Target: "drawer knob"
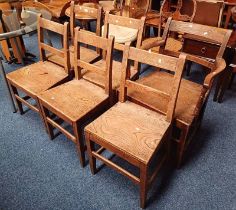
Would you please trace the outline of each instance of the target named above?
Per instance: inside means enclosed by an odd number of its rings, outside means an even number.
[[[201,49],[201,53],[204,54],[205,54],[207,50],[206,47],[204,47]]]

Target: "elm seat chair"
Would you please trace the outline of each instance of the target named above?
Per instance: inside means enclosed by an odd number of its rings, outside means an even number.
[[[93,17],[97,20],[96,23],[96,30],[95,34],[98,36],[101,36],[101,25],[102,9],[101,7],[95,8],[88,7],[77,4],[76,5],[74,1],[71,1],[71,5],[69,9],[69,14],[65,13],[70,16],[70,32],[72,43],[73,44],[69,46],[70,56],[70,64],[73,69],[74,63],[73,65],[74,59],[74,45],[73,47],[74,33],[75,25],[76,15],[81,13],[86,14]],[[98,58],[101,54],[98,50],[87,48],[89,47],[84,46],[80,48],[81,52],[80,51],[81,56],[80,58],[85,61],[88,62],[92,62]],[[61,63],[61,58],[56,55],[48,55],[48,59],[51,61],[58,62],[56,63]]]
[[[145,208],[147,192],[162,165],[168,160],[168,147],[170,134],[175,113],[175,107],[178,95],[185,60],[185,56],[181,54],[180,58],[176,58],[154,53],[131,47],[126,45],[123,57],[122,68],[122,74],[119,99],[119,102],[95,120],[85,127],[85,134],[88,151],[90,167],[93,174],[97,173],[96,158],[129,178],[136,184],[140,185],[140,207]],[[130,70],[129,61],[136,61],[141,63],[148,64],[155,67],[168,69],[175,74],[173,83],[168,85],[172,91],[169,93],[143,85],[131,80],[130,75]],[[155,100],[160,101],[166,106],[168,110],[166,114],[161,114],[147,104],[142,106],[130,101],[127,97],[127,92],[131,89],[142,95],[151,95]],[[102,154],[106,149],[138,168],[140,173],[138,177],[134,175],[115,163],[108,159]],[[150,164],[155,162],[155,171],[150,175]],[[95,151],[95,144],[100,145],[99,149]],[[159,155],[158,160],[154,159]]]
[[[222,57],[231,34],[230,30],[223,29],[199,24],[172,20],[169,24],[168,28],[165,33],[166,37],[165,39],[158,42],[153,42],[153,45],[143,45],[142,47],[147,50],[156,46],[161,46],[161,53],[178,57],[180,53],[167,50],[165,48],[166,39],[168,37],[168,33],[172,32],[179,32],[195,38],[202,42],[211,43],[215,43],[219,48],[215,59],[210,59],[205,56],[199,56],[199,51],[201,54],[201,50],[194,50],[188,53],[186,57],[187,61],[192,61],[206,67],[204,70],[208,69],[207,72],[208,73],[204,80],[203,84],[199,84],[196,82],[183,79],[180,89],[179,97],[176,108],[176,114],[175,127],[178,132],[172,137],[177,146],[176,154],[177,164],[179,168],[194,135],[200,126],[209,94],[212,87],[212,84],[215,79],[225,68],[225,62]],[[138,83],[163,90],[170,91],[169,86],[173,79],[172,75],[163,71],[156,71],[138,80]],[[155,101],[150,97],[144,95],[140,96],[133,92],[129,92],[128,94],[132,99],[141,103],[143,100],[147,101],[148,99],[150,105],[154,107],[158,106],[158,102]],[[161,112],[166,113],[166,108],[162,106]],[[154,82],[158,79],[159,83]]]
[[[11,88],[12,88],[13,94],[17,103],[20,114],[23,114],[23,110],[22,103],[37,112],[40,112],[38,101],[38,94],[55,86],[63,83],[69,80],[70,66],[69,60],[69,56],[68,29],[69,31],[68,23],[65,23],[64,25],[38,17],[38,42],[40,54],[40,61],[31,65],[21,68],[6,75],[8,81]],[[48,45],[44,43],[44,37],[43,30],[49,30],[55,32],[63,37],[63,49],[57,49]],[[48,51],[59,56],[63,62],[63,66],[49,61],[48,62],[45,51]],[[19,96],[18,89],[26,95],[23,97]],[[28,101],[30,99],[35,99],[36,105],[33,104]]]
[[[144,18],[140,19],[136,19],[125,17],[109,14],[107,11],[105,18],[102,36],[107,37],[111,35],[115,37],[114,49],[121,51],[125,50],[124,49],[125,43],[136,42],[136,46],[138,49],[141,45],[142,38],[145,20]],[[121,62],[113,60],[112,68],[113,70],[112,74],[113,86],[113,90],[117,90],[120,84],[121,66]],[[94,72],[83,72],[83,78],[90,81],[94,82],[98,84],[102,87],[104,83],[105,77]],[[131,78],[137,78],[139,74],[139,66],[137,62],[131,68]],[[102,60],[93,64],[97,65],[98,67],[104,65]]]
[[[40,94],[39,99],[41,108],[48,134],[51,139],[55,138],[54,132],[54,128],[57,129],[75,143],[76,143],[81,164],[83,168],[85,164],[85,147],[82,138],[82,125],[97,115],[106,110],[106,108],[110,106],[112,95],[112,88],[111,90],[112,82],[111,78],[112,64],[112,52],[114,44],[114,38],[111,37],[108,39],[100,37],[85,31],[79,31],[79,29],[75,29],[74,48],[75,46],[74,63],[75,79],[71,81],[51,89]],[[103,67],[98,67],[80,59],[80,49],[82,43],[90,45],[106,51],[106,55]],[[104,89],[82,78],[82,69],[86,69],[88,71],[94,71],[99,73],[97,74],[102,74],[106,79],[104,82]],[[63,125],[58,122],[58,118],[72,127],[73,133],[69,132]]]

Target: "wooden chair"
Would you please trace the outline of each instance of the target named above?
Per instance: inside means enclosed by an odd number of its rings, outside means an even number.
[[[39,111],[38,98],[38,94],[46,90],[62,83],[68,80],[69,76],[70,66],[69,62],[68,39],[68,23],[65,23],[64,25],[57,23],[38,17],[38,40],[40,55],[40,61],[31,65],[22,68],[7,74],[7,78],[12,90],[17,103],[20,114],[23,114],[23,110],[22,103],[38,113]],[[49,30],[54,32],[63,36],[63,43],[64,45],[62,49],[57,49],[50,46],[44,43],[44,39],[43,30]],[[48,61],[46,55],[45,51],[48,51],[61,57],[65,65],[61,66],[52,62]],[[33,98],[36,102],[36,105],[31,104],[28,100]],[[18,94],[18,90],[22,91],[26,95],[22,97]]]
[[[171,4],[170,0],[164,0],[161,6],[160,11],[161,12],[151,10],[147,12],[145,25],[151,27],[158,28],[158,37],[162,36],[161,35],[161,30],[164,25],[165,28],[165,24],[168,18],[171,17],[175,20],[186,21],[191,23],[195,15],[196,9],[196,1],[194,0],[186,1],[178,0],[176,6],[172,12]]]
[[[85,13],[90,15],[97,19],[96,30],[95,34],[98,36],[101,36],[101,22],[102,10],[100,7],[96,8],[86,7],[87,6],[82,6],[78,4],[75,5],[75,1],[71,1],[70,12],[71,17],[70,18],[70,31],[72,43],[73,44],[69,46],[70,56],[70,64],[73,70],[74,64],[73,65],[74,59],[74,48],[73,43],[74,37],[75,21],[76,17],[75,19],[76,14],[78,14]],[[101,54],[102,53],[97,50],[88,48],[89,47],[84,46],[80,48],[81,52],[81,59],[87,62],[92,62],[98,58]],[[51,61],[55,62],[60,63],[62,62],[59,56],[55,55],[48,55],[48,59]]]
[[[101,29],[102,13],[102,9],[101,7],[95,8],[88,7],[79,5],[75,5],[75,1],[71,1],[70,13],[71,15],[70,20],[70,24],[71,38],[73,41],[74,37],[74,32],[75,26],[76,14],[87,14],[90,16],[95,18],[96,20],[96,29],[95,33],[97,36],[101,36]],[[100,55],[99,51],[92,50],[86,47],[82,47],[80,48],[81,52],[81,59],[88,62],[92,62],[94,60]],[[73,44],[72,46],[70,46],[71,57],[73,58],[74,48]]]
[[[114,42],[114,38],[106,39],[84,31],[83,32],[76,29],[74,42],[75,50],[74,63],[75,79],[69,82],[41,93],[39,97],[42,112],[48,133],[51,139],[55,138],[54,132],[54,128],[57,129],[64,134],[77,145],[81,165],[84,167],[85,163],[85,147],[82,138],[82,125],[92,119],[103,111],[109,107],[112,96],[112,64],[112,53]],[[80,44],[84,43],[107,51],[103,67],[97,67],[97,66],[84,61],[80,57]],[[88,71],[94,71],[105,76],[104,84],[105,88],[102,88],[81,78],[82,74],[81,72],[84,68]],[[64,122],[71,126],[73,130],[73,134],[60,124],[54,116],[55,115]],[[53,115],[49,114],[53,112]]]
[[[145,21],[144,18],[140,19],[136,19],[119,16],[114,15],[107,13],[106,13],[102,36],[107,38],[107,37],[111,35],[115,37],[115,40],[114,49],[121,51],[125,50],[124,49],[124,44],[130,42],[136,42],[136,47],[139,48],[141,44],[143,32],[144,24]],[[117,61],[113,60],[112,68],[113,70],[113,74],[112,78],[113,82],[113,90],[117,90],[120,84],[121,67],[121,63]],[[98,84],[102,87],[104,83],[105,77],[101,75],[97,74],[93,72],[84,72],[83,77],[85,79],[94,82]],[[139,68],[138,63],[135,63],[133,67],[131,67],[131,78],[137,78],[139,74]],[[95,63],[95,65],[100,66],[104,66],[103,61],[100,61]]]
[[[211,87],[214,80],[225,68],[225,62],[222,58],[227,43],[231,34],[230,30],[218,28],[192,23],[190,23],[172,20],[170,23],[168,32],[166,30],[167,38],[169,32],[177,32],[188,35],[195,38],[199,41],[205,42],[206,44],[213,43],[218,45],[218,50],[214,60],[202,56],[198,56],[199,51],[201,54],[201,49],[197,51],[198,44],[195,45],[196,49],[187,54],[187,60],[195,62],[208,69],[208,73],[202,85],[189,80],[183,79],[180,89],[179,98],[177,102],[175,127],[178,132],[172,136],[177,145],[177,165],[180,166],[184,155],[190,142],[201,122]],[[168,90],[172,80],[173,80],[173,76],[167,72],[157,71],[142,78],[137,82],[152,87],[158,87],[164,90]],[[174,56],[178,56],[181,52],[173,52],[165,49],[165,41],[161,40],[161,41],[150,44],[142,48],[149,49],[155,46],[162,46],[161,53]],[[139,96],[134,92],[129,94],[129,96],[138,101],[146,100],[147,96],[143,95]],[[155,107],[159,104],[151,98],[149,98],[149,103]],[[162,110],[165,114],[164,106]],[[158,79],[159,83],[154,82]]]
[[[176,58],[154,53],[150,53],[141,49],[131,48],[127,45],[124,53],[122,67],[122,73],[119,102],[87,126],[85,128],[85,134],[88,151],[90,167],[93,174],[97,173],[96,158],[129,178],[136,184],[140,185],[140,207],[145,208],[147,192],[162,165],[165,163],[168,157],[168,145],[172,124],[175,114],[175,107],[185,60],[185,56],[180,55],[180,58]],[[128,61],[136,61],[142,63],[148,64],[152,66],[167,69],[174,73],[174,82],[169,85],[171,92],[161,91],[138,83],[131,80],[129,69]],[[154,98],[154,100],[159,101],[167,108],[167,114],[159,114],[155,106],[154,110],[149,104],[142,106],[130,101],[127,97],[127,93],[131,90],[136,92],[140,95],[146,95]],[[134,175],[105,157],[102,154],[106,149],[138,168],[140,173],[139,177]],[[150,165],[155,161],[155,171],[150,175]],[[100,149],[95,150],[94,143],[100,145]],[[160,82],[156,79],[156,83]],[[155,158],[159,155],[158,159]]]
[[[197,6],[196,12],[192,22],[200,24],[212,26],[216,27],[220,27],[221,25],[222,18],[224,7],[224,1],[218,0],[196,0]]]

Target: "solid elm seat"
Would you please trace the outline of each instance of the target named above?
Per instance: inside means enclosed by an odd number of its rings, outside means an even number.
[[[113,70],[112,75],[112,86],[113,90],[116,90],[120,85],[121,71],[122,65],[120,62],[113,60],[112,67]],[[97,84],[102,87],[104,83],[105,79],[106,78],[102,75],[94,72],[84,70],[82,73],[83,78]],[[131,77],[132,79],[138,76],[138,71],[131,67]],[[93,64],[99,67],[103,67],[105,62],[104,60],[101,60]]]
[[[7,78],[10,82],[11,83],[29,93],[35,96],[39,93],[48,89],[64,80],[68,77],[68,75],[64,70],[64,68],[50,62],[44,61],[45,62],[40,61],[40,62],[22,68],[16,71],[10,72],[12,73],[7,74]]]
[[[50,107],[59,115],[57,116],[62,116],[69,119],[69,121],[76,121],[84,116],[93,109],[97,109],[102,102],[103,102],[110,97],[106,93],[105,95],[104,89],[94,85],[89,82],[85,80],[81,79],[82,80],[73,80],[57,87],[42,93],[38,96],[41,101],[43,101],[45,107]]]
[[[202,90],[202,86],[188,80],[182,79],[181,83],[178,97],[175,112],[175,117],[177,122],[183,123],[187,125],[191,124],[194,119],[197,106],[200,95]],[[160,71],[156,71],[149,74],[137,80],[138,83],[152,87],[156,89],[170,93],[171,89],[171,85],[169,85],[173,83],[173,75],[165,72]],[[151,106],[155,108],[159,107],[160,112],[166,113],[166,107],[162,105],[161,101],[156,100],[150,95],[141,95],[134,91],[129,91],[128,94],[131,98],[137,101],[144,101]]]
[[[166,116],[153,111],[147,109],[132,102],[127,101],[124,103],[119,102],[106,112],[90,124],[86,126],[85,131],[94,135],[102,141],[115,147],[122,151],[128,156],[135,157],[139,161],[145,163],[149,162],[154,152],[160,144],[160,143],[168,129],[170,125],[170,123],[166,121]]]

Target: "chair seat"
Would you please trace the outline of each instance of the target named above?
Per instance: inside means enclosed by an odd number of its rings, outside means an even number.
[[[119,102],[98,118],[87,126],[85,127],[85,131],[92,134],[96,136],[100,139],[100,143],[103,142],[112,146],[121,151],[127,155],[139,160],[139,161],[144,163],[148,163],[164,136],[168,130],[170,123],[166,121],[166,116],[150,110],[131,102],[127,101],[124,103]]]
[[[122,43],[132,42],[136,40],[137,39],[138,31],[137,29],[130,28],[116,25],[110,24],[109,25],[109,36],[114,36],[115,38],[115,42],[117,43],[124,44]],[[104,32],[104,25],[102,28],[102,35]]]
[[[97,108],[99,105],[109,98],[103,89],[85,80],[82,79],[78,80],[73,80],[51,89],[42,93],[38,97],[43,103],[45,107],[51,107],[54,113],[58,113],[59,116],[62,116],[74,122],[80,119],[90,112]]]
[[[113,90],[116,90],[120,85],[121,75],[121,71],[122,67],[120,62],[116,61],[113,60],[112,69],[112,84]],[[83,70],[82,73],[83,78],[92,82],[100,86],[100,87],[104,87],[105,81],[105,77],[102,75],[95,72]],[[131,79],[136,77],[137,75],[138,77],[138,71],[131,67]],[[94,63],[96,66],[100,67],[104,67],[105,65],[105,60],[99,60],[98,62]]]
[[[81,52],[81,59],[86,62],[90,62],[96,59],[99,55],[96,51],[96,50],[91,49],[84,47],[82,47],[80,48]],[[59,64],[60,65],[64,66],[63,61],[64,60],[60,57],[56,55],[48,54],[47,57],[48,60]],[[74,63],[74,46],[70,46],[69,51],[70,49],[70,64],[73,69]]]
[[[46,90],[60,83],[61,82],[66,80],[68,76],[69,75],[65,73],[65,69],[53,63],[47,61],[43,62],[41,61],[22,68],[7,74],[7,79],[13,84],[19,88],[24,90],[34,96],[35,96],[41,92]]]
[[[195,115],[196,107],[198,103],[201,93],[202,89],[202,85],[197,84],[188,80],[182,79],[176,106],[175,115],[176,121],[189,125],[193,122]],[[140,83],[168,93],[170,93],[171,89],[171,85],[173,81],[173,75],[162,71],[155,71],[139,79],[138,82]],[[164,107],[160,101],[156,100],[150,95],[139,95],[135,92],[128,92],[128,95],[135,100],[140,102],[144,102],[150,105],[155,108],[160,107],[160,112],[167,113],[167,107]]]

